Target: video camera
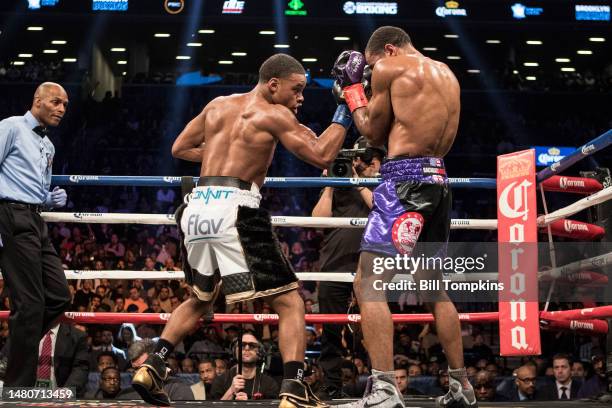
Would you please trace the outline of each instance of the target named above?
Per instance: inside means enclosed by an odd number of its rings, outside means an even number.
[[[353,159],[358,157],[365,163],[369,165],[376,154],[383,157],[386,156],[386,149],[373,147],[369,145],[364,137],[362,135],[355,143],[353,149],[341,149],[333,163],[328,169],[327,175],[330,177],[352,177],[352,173]]]

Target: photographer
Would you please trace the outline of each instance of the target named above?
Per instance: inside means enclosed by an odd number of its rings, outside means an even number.
[[[277,398],[279,390],[279,386],[273,378],[263,373],[258,367],[258,362],[263,359],[263,346],[252,333],[244,333],[242,337],[242,373],[238,374],[238,366],[236,365],[222,375],[215,378],[212,384],[210,393],[213,400],[240,400],[263,399],[273,399]],[[232,354],[234,359],[238,359],[238,342],[236,339],[232,345]]]
[[[325,230],[325,236],[320,253],[321,272],[356,272],[360,245],[363,229],[334,228]],[[344,188],[325,187],[322,192],[319,200],[312,212],[312,217],[367,217],[372,206],[372,190],[366,187]],[[342,373],[341,366],[343,357],[342,336],[342,325],[325,324],[323,330],[319,363],[325,372],[324,380],[326,395],[320,394],[323,399],[342,397]],[[319,282],[319,309],[320,313],[341,314],[347,313],[352,293],[352,284],[340,282]],[[352,177],[377,177],[383,159],[386,153],[384,148],[374,148],[366,143],[365,138],[361,137],[355,142],[355,149],[360,149],[352,161]]]

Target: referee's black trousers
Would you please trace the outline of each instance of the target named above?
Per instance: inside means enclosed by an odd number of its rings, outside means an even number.
[[[55,324],[57,319],[70,305],[71,297],[61,262],[49,239],[47,227],[40,214],[24,206],[0,201],[0,266],[9,294],[11,312],[9,319],[9,338],[11,344],[4,384],[5,387],[31,387],[35,385],[37,370],[40,338]]]

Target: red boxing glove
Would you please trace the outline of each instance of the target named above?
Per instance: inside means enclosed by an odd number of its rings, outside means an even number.
[[[366,107],[368,103],[368,100],[365,94],[364,88],[361,83],[357,83],[344,88],[343,89],[343,94],[351,113],[357,109],[362,107]]]

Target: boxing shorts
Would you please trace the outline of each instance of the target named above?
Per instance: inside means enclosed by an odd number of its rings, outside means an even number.
[[[222,284],[222,289],[228,304],[276,294],[298,288],[298,281],[290,263],[283,254],[279,243],[273,231],[270,216],[266,210],[259,208],[261,196],[257,185],[232,177],[202,177],[188,196],[187,203],[177,210],[176,217],[182,240],[182,255],[186,281],[193,289],[194,294],[201,300],[206,301],[212,300],[214,288],[220,277]]]
[[[430,256],[445,256],[450,229],[450,215],[452,199],[443,160],[439,158],[427,157],[417,157],[413,158],[397,157],[386,161],[381,167],[382,183],[373,191],[373,204],[359,250],[390,256],[401,254],[411,255],[418,241],[433,244],[423,244]]]

